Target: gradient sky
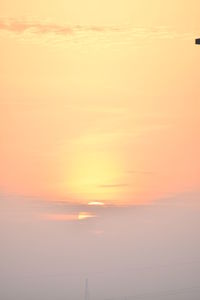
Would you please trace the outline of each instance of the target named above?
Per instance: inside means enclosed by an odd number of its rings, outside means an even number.
[[[17,1],[3,0],[0,4],[0,144],[0,190],[2,229],[2,236],[5,241],[4,257],[8,253],[6,262],[14,253],[12,249],[17,239],[11,238],[12,242],[6,242],[6,236],[16,232],[16,236],[20,235],[21,224],[29,224],[27,231],[23,229],[20,239],[24,248],[32,224],[34,229],[32,233],[39,248],[44,251],[45,246],[42,242],[42,233],[62,232],[55,243],[60,244],[63,237],[65,225],[70,240],[72,260],[74,247],[78,247],[87,240],[88,245],[92,245],[94,236],[100,238],[105,242],[109,240],[108,236],[104,236],[105,232],[115,235],[115,231],[119,233],[119,242],[123,242],[124,229],[127,233],[126,245],[128,241],[133,249],[132,230],[135,213],[139,219],[140,229],[134,231],[137,237],[148,228],[140,221],[148,217],[147,209],[151,209],[152,219],[159,214],[163,216],[166,208],[166,220],[173,210],[173,221],[174,227],[178,226],[175,216],[181,208],[183,215],[187,214],[188,201],[192,198],[188,219],[196,218],[200,189],[200,138],[200,91],[199,78],[200,47],[194,45],[194,39],[200,35],[199,17],[200,5],[199,1],[123,0],[100,0],[73,1],[59,0],[21,0]],[[17,274],[18,266],[16,259],[8,264],[5,277],[13,272]],[[156,220],[151,227],[154,243],[163,236],[163,231],[155,232]],[[87,269],[81,257],[80,270],[76,259],[75,274]],[[59,251],[53,248],[46,262],[47,265],[53,256],[59,257]],[[183,261],[190,261],[194,250],[191,246],[188,257],[184,251]],[[131,228],[120,228],[120,220],[125,223],[126,217]],[[144,253],[139,257],[140,251],[138,246],[136,253],[140,261],[146,260]],[[79,299],[74,291],[69,291],[70,299]],[[152,264],[160,251],[154,249],[152,256]],[[14,296],[3,291],[5,299],[12,300]],[[25,267],[23,279],[28,269],[32,270],[33,264]],[[128,252],[126,265],[133,256]],[[115,250],[110,242],[109,254]],[[195,235],[196,226],[188,231]],[[148,238],[144,238],[145,248],[149,242]],[[184,230],[180,230],[185,244]],[[184,218],[180,217],[180,224],[184,224]],[[183,249],[177,245],[176,253]],[[28,248],[31,258],[34,251]],[[59,269],[62,258],[55,267]],[[21,253],[18,247],[16,257]],[[161,216],[157,222],[162,224]],[[43,253],[38,257],[41,262]],[[85,229],[80,229],[82,223]],[[168,232],[170,237],[171,225]],[[163,264],[162,257],[159,263]]]

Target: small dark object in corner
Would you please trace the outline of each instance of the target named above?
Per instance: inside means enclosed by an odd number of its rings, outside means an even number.
[[[200,45],[200,38],[199,38],[195,40],[195,44]]]

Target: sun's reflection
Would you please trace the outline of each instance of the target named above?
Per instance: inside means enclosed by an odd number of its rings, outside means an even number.
[[[40,216],[42,220],[50,221],[65,222],[74,221],[78,221],[85,220],[90,218],[94,218],[97,216],[93,213],[87,212],[78,212],[80,213],[70,214],[65,214],[53,213],[49,213],[43,214]]]
[[[96,201],[92,201],[87,204],[90,206],[103,206],[106,205],[102,202]]]
[[[83,220],[96,217],[96,215],[89,212],[80,212],[78,216],[78,220]]]

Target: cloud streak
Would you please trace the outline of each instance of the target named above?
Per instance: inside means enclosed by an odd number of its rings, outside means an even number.
[[[23,21],[12,19],[0,19],[0,30],[14,33],[18,34],[22,34],[28,32],[30,32],[36,34],[52,34],[66,36],[78,33],[79,32],[116,32],[120,30],[119,28],[115,27],[93,26],[82,26],[78,25],[74,26],[60,25],[52,23],[46,23],[30,21]]]
[[[7,18],[0,18],[0,32],[4,32],[11,33],[17,35],[31,34],[37,36],[51,35],[63,37],[77,36],[81,35],[97,34],[110,35],[114,34],[121,39],[129,41],[133,39],[190,39],[194,38],[195,34],[191,33],[178,32],[174,30],[169,28],[159,27],[154,27],[150,28],[146,27],[135,27],[127,26],[123,27],[109,26],[90,26],[57,24],[38,21],[13,19]]]
[[[122,188],[127,187],[130,185],[123,183],[119,184],[106,184],[98,186],[101,188]]]

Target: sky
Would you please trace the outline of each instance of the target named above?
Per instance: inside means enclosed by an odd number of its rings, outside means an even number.
[[[199,17],[200,1],[122,0],[84,0],[64,1],[30,0],[8,1],[2,0],[0,4],[0,142],[0,238],[3,246],[0,251],[0,263],[3,267],[0,288],[0,298],[11,300],[17,299],[83,299],[84,281],[88,276],[92,300],[132,298],[159,297],[166,299],[189,299],[199,299],[198,281],[200,260],[199,255],[200,245],[198,240],[200,187],[200,148],[199,131],[200,125],[199,48],[193,41],[200,36]]]

